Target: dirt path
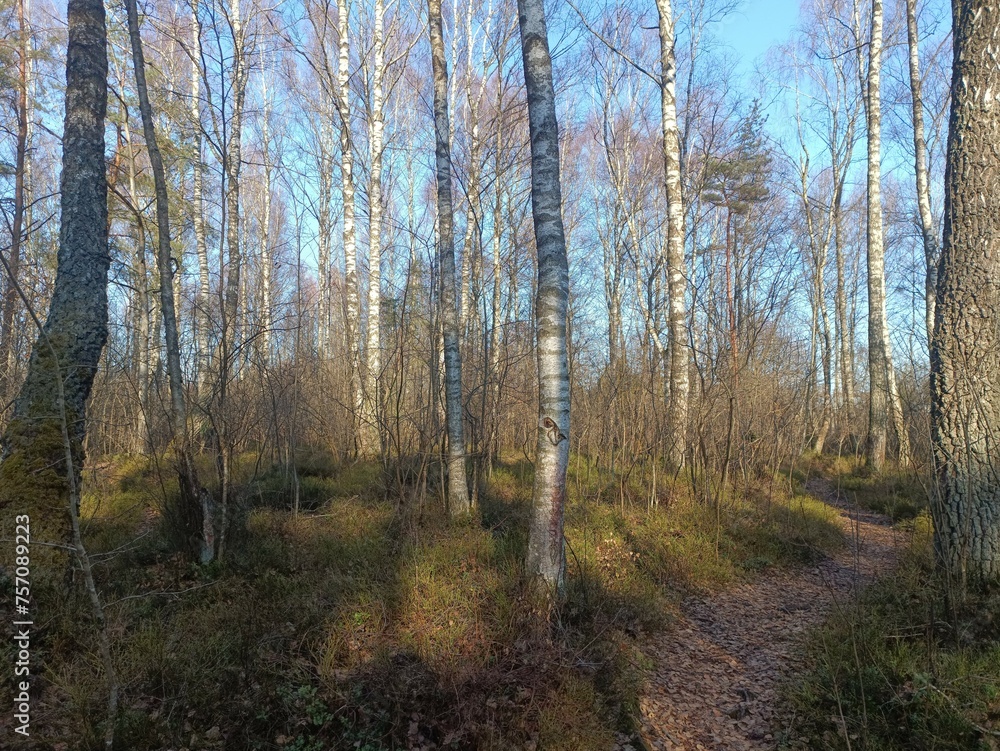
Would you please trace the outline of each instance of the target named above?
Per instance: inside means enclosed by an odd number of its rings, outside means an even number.
[[[803,631],[822,623],[833,608],[848,604],[859,587],[892,569],[895,564],[898,534],[886,517],[851,508],[839,501],[827,482],[812,480],[806,490],[839,510],[848,545],[844,551],[812,567],[790,571],[775,571],[750,584],[741,585],[703,599],[690,598],[682,604],[682,616],[676,628],[651,640],[647,655],[657,666],[641,701],[641,736],[647,748],[693,751],[755,751],[774,748],[775,698],[782,677],[797,669],[796,649]]]

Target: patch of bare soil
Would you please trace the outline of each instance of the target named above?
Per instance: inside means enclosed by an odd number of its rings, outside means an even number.
[[[646,653],[656,666],[641,698],[641,740],[648,749],[754,751],[776,748],[775,732],[785,724],[775,708],[779,684],[801,666],[800,648],[803,632],[822,623],[835,609],[849,607],[861,587],[895,568],[899,537],[888,518],[848,506],[822,479],[808,482],[807,491],[839,510],[848,545],[842,552],[812,567],[766,572],[758,580],[706,597],[693,597],[684,601],[678,626],[647,641]]]

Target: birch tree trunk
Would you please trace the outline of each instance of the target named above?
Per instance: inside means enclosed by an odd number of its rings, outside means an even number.
[[[319,192],[317,210],[319,294],[318,352],[321,360],[327,359],[331,351],[331,338],[330,329],[332,309],[331,278],[330,262],[332,239],[332,229],[331,214],[333,167],[332,156],[332,133],[329,124],[325,118],[319,129],[319,151],[318,164]]]
[[[447,488],[449,511],[453,517],[470,512],[470,503],[466,478],[462,394],[461,359],[456,287],[448,98],[448,76],[444,49],[441,8],[441,0],[428,0],[428,23],[432,58],[436,147],[437,210],[438,230],[438,255],[440,270],[440,300],[444,345],[446,419],[448,440],[448,471]]]
[[[887,326],[882,212],[880,186],[880,137],[881,133],[880,90],[880,68],[882,45],[882,0],[872,0],[871,35],[869,50],[866,108],[868,138],[867,143],[867,242],[869,378],[869,432],[867,450],[868,461],[873,470],[880,471],[885,464],[890,415],[889,357],[886,346]]]
[[[31,355],[27,376],[14,403],[14,412],[4,434],[0,456],[0,512],[4,529],[13,529],[12,514],[31,514],[32,537],[39,542],[63,543],[70,537],[70,468],[79,480],[85,431],[86,405],[108,332],[108,273],[110,264],[104,130],[107,98],[108,67],[105,16],[102,0],[68,0],[68,36],[61,187],[61,219],[56,276],[47,318]],[[54,561],[58,549],[35,547],[31,558],[40,574],[44,560]],[[11,554],[5,551],[0,560],[6,562]]]
[[[342,191],[343,207],[343,241],[345,258],[346,326],[347,344],[351,360],[350,386],[354,421],[354,442],[356,451],[360,449],[362,418],[364,407],[360,368],[361,364],[362,341],[360,331],[360,318],[355,217],[355,191],[353,169],[353,139],[351,131],[351,104],[349,83],[350,33],[348,0],[337,0],[338,18],[338,58],[336,104],[338,112],[340,129]]]
[[[204,391],[211,366],[210,327],[209,302],[211,293],[207,243],[204,216],[203,157],[203,137],[200,105],[201,67],[201,26],[198,14],[198,0],[193,0],[191,10],[192,36],[190,117],[193,125],[195,158],[193,163],[192,188],[193,192],[192,221],[195,239],[199,283],[195,307],[196,354],[197,364],[197,383],[199,395]]]
[[[260,339],[259,350],[264,367],[269,367],[271,363],[272,339],[272,292],[274,264],[271,245],[271,214],[274,165],[272,159],[270,144],[270,119],[273,109],[273,101],[267,81],[272,71],[267,71],[265,56],[262,50],[261,56],[262,80],[261,145],[264,178],[260,223],[261,233],[261,256],[260,263],[261,281]]]
[[[534,230],[538,258],[535,314],[539,399],[534,487],[527,557],[527,569],[559,596],[564,591],[565,561],[563,526],[570,441],[570,389],[568,359],[567,322],[569,286],[567,253],[563,226],[558,129],[552,71],[543,0],[517,0],[529,123],[531,155],[531,195]]]
[[[945,184],[944,240],[937,291],[935,327],[931,347],[932,434],[938,493],[932,495],[936,554],[954,586],[995,585],[1000,575],[1000,457],[996,450],[1000,421],[1000,191],[996,179],[1000,164],[1000,119],[997,114],[995,94],[1000,88],[1000,68],[996,63],[996,43],[1000,14],[996,3],[983,0],[955,0],[954,7],[954,51],[951,110]]]
[[[916,0],[906,0],[905,6],[907,30],[909,71],[911,98],[916,187],[919,218],[925,258],[925,319],[928,341],[933,333],[939,251],[936,230],[931,206],[926,143],[924,131],[923,102],[919,63],[918,29],[916,14]]]
[[[228,524],[228,512],[233,448],[227,423],[228,387],[236,367],[235,363],[239,331],[239,320],[242,267],[242,252],[240,238],[240,227],[242,155],[242,129],[246,90],[249,74],[249,62],[246,56],[247,47],[239,0],[229,0],[228,15],[233,44],[230,83],[232,102],[232,114],[228,128],[229,136],[223,159],[223,168],[226,180],[225,201],[226,228],[225,239],[228,256],[222,312],[218,396],[222,433],[218,436],[220,469],[219,532],[216,555],[220,560],[224,557]]]
[[[244,33],[238,0],[229,0],[229,19],[232,29],[233,45],[232,82],[232,114],[229,127],[229,139],[224,160],[227,183],[225,198],[226,224],[226,245],[229,254],[224,305],[224,328],[223,337],[227,361],[222,365],[226,370],[232,367],[231,359],[235,345],[237,322],[241,283],[242,261],[240,238],[240,184],[242,164],[242,128],[245,94],[248,76]]]
[[[384,29],[384,0],[374,0],[373,70],[369,143],[371,158],[369,185],[369,274],[368,319],[364,395],[365,401],[362,435],[362,452],[368,456],[382,451],[380,420],[381,324],[381,271],[382,255],[381,240],[383,217],[382,174],[383,167],[384,127],[385,38]]]
[[[162,158],[158,145],[145,76],[145,65],[137,9],[136,0],[126,0],[126,6],[137,93],[147,150],[154,181],[158,242],[158,259],[161,318],[163,327],[170,397],[172,429],[180,491],[179,515],[191,539],[197,542],[198,557],[203,564],[211,561],[214,556],[214,525],[211,517],[203,518],[202,494],[191,452],[180,358],[178,322],[175,308],[168,194]]]
[[[15,177],[13,211],[11,222],[11,243],[2,310],[0,321],[0,362],[5,366],[4,381],[0,383],[0,396],[6,399],[15,381],[14,376],[16,369],[14,319],[19,303],[15,285],[19,277],[26,209],[26,187],[29,122],[28,96],[31,85],[31,66],[29,61],[30,33],[27,16],[27,0],[17,0],[18,38],[18,71],[16,109],[17,130],[15,144]]]
[[[498,454],[501,388],[500,355],[502,306],[502,292],[501,279],[503,274],[502,253],[503,189],[501,184],[505,173],[503,162],[505,151],[504,117],[496,117],[495,145],[494,150],[494,195],[492,237],[492,268],[491,321],[489,343],[490,350],[489,367],[491,412],[487,451],[488,470],[492,473],[493,459]],[[497,82],[497,112],[501,112],[503,107],[504,87]],[[498,71],[501,66],[498,61]]]
[[[482,201],[480,184],[483,167],[481,156],[482,140],[480,133],[480,112],[487,80],[485,54],[483,61],[483,74],[479,79],[478,93],[474,94],[473,87],[474,58],[476,38],[473,29],[473,7],[469,5],[466,16],[466,60],[465,83],[470,145],[466,191],[468,201],[466,219],[466,228],[462,249],[460,285],[460,329],[463,337],[473,337],[474,342],[479,340],[470,327],[471,321],[479,319],[480,311],[473,294],[473,288],[478,279],[477,269],[481,270],[482,260]],[[486,9],[487,27],[484,32],[485,37],[489,35],[489,22],[492,12],[492,1]]]
[[[676,65],[674,52],[675,36],[671,0],[657,0],[660,64],[661,131],[664,166],[664,180],[668,212],[667,228],[668,240],[667,259],[670,355],[669,370],[670,399],[667,417],[668,462],[675,468],[683,467],[687,448],[687,433],[689,390],[689,360],[686,325],[685,228],[685,218],[681,180],[680,143],[676,112]]]
[[[134,305],[136,312],[135,354],[136,362],[135,376],[140,408],[135,418],[135,441],[133,445],[135,452],[141,454],[152,450],[152,443],[150,434],[151,416],[150,396],[151,392],[150,366],[153,350],[153,338],[150,319],[151,315],[149,299],[149,277],[147,265],[146,233],[136,183],[137,168],[136,163],[137,148],[132,141],[128,116],[123,123],[125,142],[128,148],[128,196],[135,219],[135,269],[133,276],[135,290]],[[124,79],[120,82],[124,90]]]

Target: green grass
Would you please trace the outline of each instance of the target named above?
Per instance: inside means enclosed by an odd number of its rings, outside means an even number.
[[[897,571],[866,589],[854,605],[835,611],[825,625],[813,633],[808,646],[808,669],[787,687],[786,701],[798,724],[784,747],[860,751],[972,751],[996,748],[996,736],[982,730],[1000,730],[1000,597],[972,597],[961,608],[945,609],[946,589],[934,570],[932,528],[927,509],[928,479],[913,470],[890,469],[877,476],[853,460],[812,457],[805,471],[823,476],[849,500],[899,521],[899,529],[908,535]]]
[[[911,534],[910,545],[896,573],[867,589],[855,608],[838,613],[814,635],[809,648],[809,669],[788,688],[787,699],[799,722],[794,735],[810,737],[808,748],[895,751],[919,751],[925,749],[964,751],[995,748],[995,739],[980,728],[1000,729],[1000,633],[996,625],[1000,610],[998,598],[972,600],[959,612],[944,612],[942,586],[934,575],[930,524],[926,516],[920,516],[906,525]],[[788,742],[787,748],[802,747]]]
[[[811,561],[843,543],[832,511],[805,496],[777,497],[754,488],[717,506],[696,502],[683,482],[658,480],[657,504],[648,506],[650,476],[636,470],[625,480],[573,457],[566,525],[568,567],[567,600],[553,613],[541,607],[523,570],[532,479],[530,463],[502,462],[480,496],[478,514],[458,524],[448,520],[433,489],[423,500],[413,491],[401,502],[386,491],[396,486],[375,463],[338,464],[318,450],[298,456],[299,510],[293,514],[294,476],[283,468],[262,468],[251,454],[235,462],[233,510],[240,523],[225,561],[200,568],[171,552],[160,509],[175,482],[168,468],[129,458],[114,459],[87,473],[84,506],[86,535],[104,600],[122,692],[117,747],[136,750],[174,747],[232,749],[391,749],[433,744],[440,748],[607,749],[616,731],[629,730],[647,666],[640,650],[642,632],[669,627],[681,596],[752,578],[767,568]],[[104,682],[86,602],[76,591],[48,616],[35,647],[45,667],[43,699],[32,725],[36,739],[81,750],[101,747]],[[200,458],[199,469],[210,483],[212,467]]]
[[[930,479],[921,469],[890,467],[879,473],[874,473],[861,461],[854,458],[824,455],[808,457],[804,465],[805,473],[827,478],[832,486],[850,501],[862,507],[885,515],[897,521],[913,519],[922,513],[927,512],[930,487]]]

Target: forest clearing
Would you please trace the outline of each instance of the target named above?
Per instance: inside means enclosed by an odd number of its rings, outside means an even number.
[[[476,5],[444,0],[66,0],[0,0],[0,619],[0,747],[30,751],[429,751],[437,749],[552,751],[988,751],[1000,747],[1000,57],[1000,8],[983,0],[490,0]]]

